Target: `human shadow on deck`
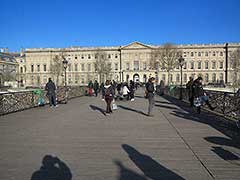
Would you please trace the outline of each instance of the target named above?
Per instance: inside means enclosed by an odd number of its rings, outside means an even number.
[[[117,106],[125,110],[127,110],[141,114],[147,116],[147,114],[142,111],[130,108],[125,106],[119,105]]]
[[[185,178],[183,178],[177,174],[167,168],[163,166],[155,160],[149,156],[141,153],[134,148],[129,145],[125,144],[123,144],[122,147],[128,155],[129,157],[135,164],[144,174],[147,177],[152,179],[153,180],[164,180],[171,179],[178,180],[182,180]]]
[[[32,175],[31,180],[71,180],[72,178],[72,174],[69,167],[61,160],[59,158],[51,156],[52,155],[45,155],[42,161],[42,165],[39,170],[35,171]]]
[[[101,113],[105,116],[106,116],[105,110],[96,106],[92,105],[89,105],[91,109],[95,111],[99,111]]]
[[[221,147],[212,147],[212,148],[211,152],[212,151],[218,155],[218,156],[227,161],[238,160],[240,159],[239,156],[236,155],[228,150],[226,150]]]

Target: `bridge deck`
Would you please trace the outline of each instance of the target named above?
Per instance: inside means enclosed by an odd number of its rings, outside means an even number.
[[[213,115],[205,113],[199,115],[187,107],[187,105],[176,101],[170,98],[156,97],[155,117],[148,117],[144,115],[147,108],[147,100],[139,96],[132,102],[118,102],[119,109],[109,116],[105,116],[102,110],[105,109],[105,102],[98,97],[83,97],[74,99],[65,105],[60,105],[57,109],[52,109],[47,106],[15,113],[0,117],[0,179],[5,180],[24,180],[31,179],[32,174],[40,168],[42,159],[46,154],[54,154],[67,164],[71,171],[74,180],[107,180],[117,179],[121,180],[174,179],[226,179],[231,180],[240,178],[240,143],[235,139],[237,135],[234,131],[227,132],[225,125],[219,124],[218,118]]]

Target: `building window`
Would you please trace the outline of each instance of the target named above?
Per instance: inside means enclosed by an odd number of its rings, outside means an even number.
[[[205,74],[205,82],[209,82],[209,75],[207,74]]]
[[[20,73],[23,73],[23,67],[20,67]]]
[[[95,55],[95,59],[98,59],[98,55]]]
[[[130,64],[128,63],[126,63],[126,70],[129,70],[130,68]]]
[[[162,79],[165,83],[166,79],[166,75],[164,73],[162,76]]]
[[[118,69],[118,63],[115,63],[115,71],[119,70]]]
[[[185,62],[183,66],[183,69],[187,69],[187,62]]]
[[[220,55],[221,56],[223,56],[223,52],[221,50]]]
[[[209,69],[209,65],[208,61],[205,61],[205,69]]]
[[[205,52],[205,56],[208,56],[208,52]]]
[[[79,75],[75,75],[75,84],[78,84],[79,80]]]
[[[75,71],[78,71],[78,64],[75,64]]]
[[[88,64],[88,70],[90,73],[91,69],[91,64]]]
[[[85,80],[84,75],[81,75],[81,83],[84,84]]]
[[[46,64],[44,64],[44,72],[48,71],[47,70]]]
[[[216,69],[216,62],[214,60],[212,63],[212,69]]]
[[[84,64],[81,64],[81,71],[85,71],[85,67]]]
[[[219,78],[222,83],[223,80],[223,73],[220,73]]]
[[[173,74],[170,74],[169,77],[170,84],[171,83],[173,82]]]
[[[116,53],[115,58],[118,58],[118,55]]]
[[[180,75],[178,73],[176,76],[176,82],[179,83],[180,81]]]
[[[200,60],[198,63],[198,69],[201,69],[201,66],[202,64]]]
[[[176,64],[176,69],[179,69],[180,67],[180,65],[178,64]]]
[[[37,71],[40,72],[40,65],[37,65]]]
[[[194,55],[194,52],[191,52],[191,57],[195,56]]]
[[[34,72],[34,65],[31,65],[31,72]]]
[[[216,73],[213,73],[212,76],[212,82],[216,82]]]
[[[195,74],[191,74],[191,76],[194,80],[195,78]]]
[[[190,69],[194,69],[194,62],[191,62],[190,65]]]
[[[200,57],[201,56],[201,52],[198,52],[198,56]]]
[[[81,59],[84,59],[84,56],[82,54]]]
[[[216,56],[216,52],[214,50],[213,55],[214,56]]]
[[[219,62],[219,69],[223,69],[223,62]]]
[[[75,56],[75,59],[77,59],[77,56]]]
[[[72,71],[71,66],[71,64],[68,64],[68,71]]]
[[[187,80],[187,74],[184,74],[184,81],[186,84]]]
[[[110,55],[109,53],[108,58],[111,59],[111,54]]]
[[[134,70],[139,70],[139,61],[134,61]]]
[[[89,53],[88,55],[88,59],[91,59],[91,55]]]
[[[143,62],[143,70],[147,70],[147,66],[146,62]]]

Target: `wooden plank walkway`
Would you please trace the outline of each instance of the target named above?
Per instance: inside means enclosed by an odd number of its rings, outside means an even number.
[[[143,180],[154,179],[152,180],[186,179],[193,180],[224,179],[231,180],[240,178],[240,144],[236,137],[236,133],[227,133],[221,128],[217,118],[206,113],[199,115],[187,107],[185,103],[180,103],[170,98],[156,97],[156,104],[153,118],[144,115],[147,109],[147,100],[141,97],[141,90],[134,102],[118,102],[119,109],[109,116],[104,116],[105,102],[99,97],[83,97],[71,100],[67,105],[60,105],[57,109],[52,109],[46,106],[15,113],[0,117],[0,179],[5,180],[24,180],[31,179],[32,174],[40,168],[43,157],[48,154],[54,154],[69,167],[73,180]]]

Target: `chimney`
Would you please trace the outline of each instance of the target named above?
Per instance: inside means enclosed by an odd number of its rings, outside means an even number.
[[[22,47],[20,50],[20,56],[23,56],[24,54],[24,49]]]
[[[5,48],[5,53],[8,53],[8,48]]]

